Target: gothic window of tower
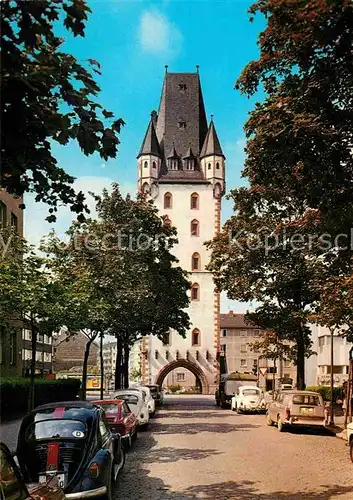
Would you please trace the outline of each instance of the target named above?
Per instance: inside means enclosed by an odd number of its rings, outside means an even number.
[[[208,170],[211,170],[212,165],[210,164],[212,163],[208,163]]]
[[[199,221],[195,219],[191,221],[190,229],[191,235],[192,236],[199,236]]]
[[[192,256],[191,263],[192,271],[199,271],[201,267],[201,261],[199,253],[195,252]]]
[[[148,168],[148,161],[145,161],[144,164],[144,168]]]
[[[168,192],[169,193],[165,193],[164,198],[164,209],[170,209],[172,208],[173,200],[172,194]]]
[[[192,332],[192,346],[199,346],[201,345],[200,332],[196,327]]]
[[[155,161],[153,161],[152,164],[152,168],[155,169],[156,169],[157,165]]]
[[[200,289],[199,284],[195,283],[194,283],[191,288],[191,300],[194,301],[198,301],[199,299],[199,293]]]
[[[191,195],[190,204],[191,209],[199,209],[199,195],[196,193],[194,193]]]

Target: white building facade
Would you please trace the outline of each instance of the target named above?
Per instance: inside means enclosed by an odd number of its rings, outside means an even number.
[[[311,349],[317,353],[306,360],[306,386],[317,385],[330,385],[331,373],[331,335],[328,328],[315,325],[311,325],[312,337],[313,345]],[[349,366],[349,352],[352,347],[352,343],[348,342],[346,338],[335,332],[333,340],[333,364],[334,386],[341,386],[344,382],[348,380]]]
[[[199,73],[170,73],[166,72],[158,114],[153,111],[138,157],[138,176],[139,190],[148,194],[154,201],[161,215],[167,217],[165,222],[176,227],[178,232],[178,243],[173,250],[182,268],[188,272],[191,284],[189,314],[192,325],[185,340],[177,332],[171,331],[166,345],[153,336],[146,337],[142,343],[141,364],[142,378],[145,383],[165,384],[166,377],[175,369],[188,369],[196,378],[196,385],[205,393],[213,393],[218,370],[220,297],[215,291],[212,273],[206,270],[210,255],[204,244],[220,231],[221,201],[225,188],[225,161],[213,120],[207,123]]]

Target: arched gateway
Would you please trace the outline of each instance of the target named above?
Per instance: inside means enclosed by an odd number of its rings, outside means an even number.
[[[195,363],[182,359],[184,360],[175,360],[164,366],[159,372],[156,378],[155,384],[162,386],[164,380],[170,372],[177,368],[184,368],[189,370],[193,375],[200,380],[203,395],[204,394],[209,394],[209,384],[207,378],[201,368]]]

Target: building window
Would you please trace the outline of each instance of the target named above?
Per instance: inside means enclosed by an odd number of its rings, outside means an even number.
[[[240,336],[242,336],[246,337],[247,335],[247,330],[242,329],[240,332]]]
[[[11,211],[11,226],[15,229],[16,233],[18,230],[18,220],[17,216],[13,213]]]
[[[2,228],[5,228],[7,224],[7,208],[4,202],[0,201],[0,224]]]
[[[252,337],[253,335],[253,334],[252,330],[248,330],[247,335],[248,337]]]
[[[220,169],[220,166],[218,161],[216,164],[216,169]]]
[[[169,166],[170,170],[178,170],[178,160],[176,159],[170,159],[169,162]]]
[[[172,207],[172,194],[170,193],[165,193],[164,198],[164,209],[171,209]]]
[[[185,161],[186,169],[187,170],[194,170],[194,159],[188,159]]]
[[[225,329],[223,329],[222,333],[223,337],[226,337],[227,335],[227,330]]]
[[[10,337],[10,344],[9,348],[10,358],[9,360],[11,365],[16,365],[16,332],[12,331],[11,330]]]
[[[200,331],[198,329],[194,329],[192,333],[192,346],[200,346]]]
[[[254,331],[254,335],[255,337],[259,337],[260,335],[260,330],[259,329],[255,329]]]
[[[240,347],[240,352],[242,353],[246,353],[247,351],[247,346],[246,344],[242,344]]]
[[[199,300],[199,285],[196,283],[192,285],[191,290],[191,300]]]
[[[241,359],[240,365],[242,366],[240,367],[247,367],[247,360],[245,359]]]
[[[155,169],[156,169],[156,163],[154,160],[152,163],[152,168]]]
[[[39,333],[38,336],[38,341],[39,343],[43,343],[44,341],[44,335],[41,333]]]
[[[208,170],[211,170],[212,165],[210,164],[212,163],[208,163]]]
[[[177,381],[178,382],[184,382],[185,380],[185,373],[178,373],[176,374],[177,378],[176,377]]]
[[[199,236],[199,223],[195,218],[192,222],[191,220],[190,233],[191,231],[191,236]]]
[[[199,195],[196,193],[194,193],[191,195],[190,204],[191,209],[199,209]]]
[[[221,352],[224,352],[225,354],[226,350],[226,344],[221,344]]]
[[[170,345],[170,332],[169,332],[166,334],[165,335],[163,339],[163,345],[165,346]]]
[[[144,163],[144,168],[147,168],[148,167],[148,163],[146,160]]]
[[[325,337],[319,337],[318,341],[319,343],[320,348],[321,346],[325,345]]]
[[[200,255],[198,253],[194,253],[192,256],[192,271],[196,271],[200,270],[201,263],[200,262]]]
[[[180,129],[185,129],[186,127],[186,122],[184,121],[180,121],[179,120],[178,125]]]

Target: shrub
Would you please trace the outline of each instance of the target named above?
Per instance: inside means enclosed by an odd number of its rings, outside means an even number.
[[[25,413],[28,408],[28,404],[30,388],[30,379],[19,377],[1,377],[0,385],[1,399],[1,416],[19,413]],[[35,406],[51,402],[75,400],[82,382],[78,379],[41,379],[39,378],[35,380]]]
[[[176,393],[181,390],[181,386],[178,384],[174,385],[172,385],[168,386],[168,390],[172,393]]]
[[[320,393],[325,401],[330,401],[331,399],[331,390],[329,386],[310,386],[312,387],[307,387],[306,390]],[[335,402],[338,399],[342,399],[343,397],[343,388],[341,387],[334,387],[333,390],[333,398]]]

